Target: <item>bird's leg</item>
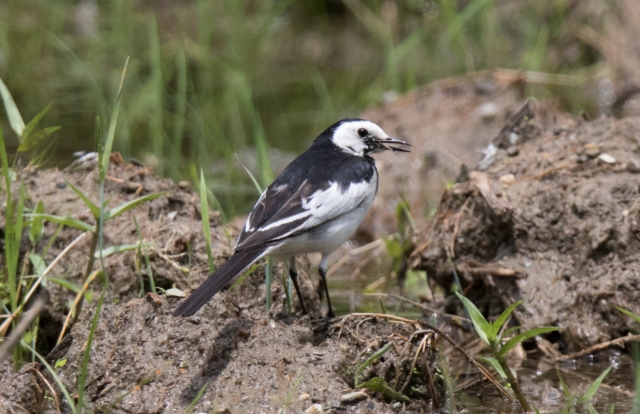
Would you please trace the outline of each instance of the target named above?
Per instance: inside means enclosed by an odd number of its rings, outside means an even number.
[[[329,294],[328,285],[326,278],[326,273],[328,266],[328,255],[324,255],[321,260],[318,270],[324,284],[324,287],[328,306],[327,319],[335,317],[335,314],[332,307]]]
[[[299,286],[297,280],[298,273],[296,265],[295,256],[290,258],[289,266],[289,275],[294,285],[299,300],[303,315],[308,314],[304,305],[303,300]]]

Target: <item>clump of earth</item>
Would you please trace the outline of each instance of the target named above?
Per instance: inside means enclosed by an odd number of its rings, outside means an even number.
[[[435,217],[425,232],[419,234],[418,249],[413,252],[413,264],[442,286],[449,289],[457,276],[464,292],[489,315],[495,315],[517,299],[523,299],[523,304],[516,313],[518,322],[527,328],[556,325],[561,330],[550,338],[561,352],[578,351],[595,344],[622,337],[634,331],[633,320],[623,315],[616,306],[640,314],[637,291],[640,282],[640,118],[615,119],[603,117],[589,122],[579,119],[565,119],[559,122],[544,123],[531,104],[524,113],[516,114],[485,152],[485,156],[476,169],[463,171],[456,184],[444,193]]]

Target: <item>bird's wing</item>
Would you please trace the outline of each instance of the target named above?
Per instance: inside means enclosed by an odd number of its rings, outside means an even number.
[[[329,183],[323,188],[314,188],[307,179],[296,189],[291,189],[281,185],[272,185],[264,192],[249,216],[238,241],[236,251],[279,240],[312,228],[349,212],[362,203],[370,193],[371,187],[375,183],[364,181],[343,188],[337,183]]]

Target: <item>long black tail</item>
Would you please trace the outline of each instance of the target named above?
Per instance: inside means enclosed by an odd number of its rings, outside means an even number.
[[[235,253],[231,258],[206,280],[181,303],[174,312],[172,316],[181,316],[186,317],[194,314],[212,298],[215,294],[226,286],[231,280],[264,255],[266,249],[258,249],[256,250],[240,251]]]

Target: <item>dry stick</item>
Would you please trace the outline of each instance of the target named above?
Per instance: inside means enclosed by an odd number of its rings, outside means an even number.
[[[435,386],[433,376],[429,365],[427,361],[424,352],[423,354],[422,352],[421,357],[425,366],[426,367],[427,367],[426,371],[428,378],[429,383],[429,387],[432,397],[433,395],[434,402],[436,407],[440,406],[438,395],[438,394],[435,389]]]
[[[423,325],[431,329],[443,337],[448,342],[459,352],[498,389],[499,393],[502,395],[512,403],[517,402],[496,379],[491,374],[488,370],[465,352],[461,347],[456,344],[454,340],[447,335],[443,331],[427,322],[420,320],[412,320],[392,315],[384,314],[360,313],[354,313],[349,316],[363,316],[361,317],[371,316],[403,322],[412,325],[418,324]]]
[[[33,285],[25,297],[22,301],[21,305],[6,319],[0,327],[0,336],[4,336],[10,324],[21,311],[24,306],[29,300],[37,288],[41,283],[44,278],[49,272],[65,254],[83,238],[86,233],[85,232],[72,241],[52,262],[45,270],[43,273]]]
[[[579,357],[617,345],[622,345],[628,342],[635,341],[640,341],[640,334],[635,335],[629,335],[622,337],[609,341],[598,344],[574,353],[561,356],[555,359],[556,361],[561,360],[571,359]]]
[[[457,237],[459,230],[460,222],[463,215],[467,207],[467,206],[471,200],[471,199],[470,195],[465,201],[457,214],[456,221],[454,226],[454,230],[452,235],[451,244],[450,249],[451,247],[451,253],[453,259],[455,256],[455,241]]]
[[[329,276],[333,274],[336,271],[343,265],[353,256],[363,253],[369,250],[379,246],[384,245],[384,239],[379,239],[372,242],[353,250],[346,254],[341,258],[332,266],[328,270],[326,275]]]
[[[428,335],[425,335],[418,347],[414,356],[411,367],[409,371],[406,379],[403,385],[398,391],[398,392],[403,393],[404,390],[408,385],[411,379],[411,376],[414,370],[417,360],[419,356],[424,350],[426,346],[426,340],[428,339]]]
[[[364,296],[371,296],[388,297],[403,301],[430,312],[436,313],[444,317],[444,318],[451,319],[452,322],[461,321],[472,323],[470,319],[456,315],[449,314],[426,305],[409,299],[399,295],[383,293],[365,293]]]
[[[46,295],[40,294],[34,303],[28,311],[24,313],[22,318],[17,326],[12,332],[10,337],[5,341],[0,349],[0,363],[8,356],[11,349],[18,341],[23,334],[44,308],[47,302]]]
[[[50,383],[42,373],[36,369],[30,369],[38,375],[38,376],[45,384],[53,396],[56,407],[58,413],[61,414],[61,412],[60,403],[57,395],[53,387]]]
[[[56,345],[59,345],[64,336],[66,330],[70,319],[73,312],[77,309],[79,310],[79,305],[83,297],[89,286],[95,279],[100,272],[97,270],[92,272],[88,279],[86,280],[81,289],[78,293],[71,308],[68,313],[64,323],[57,342]]]

